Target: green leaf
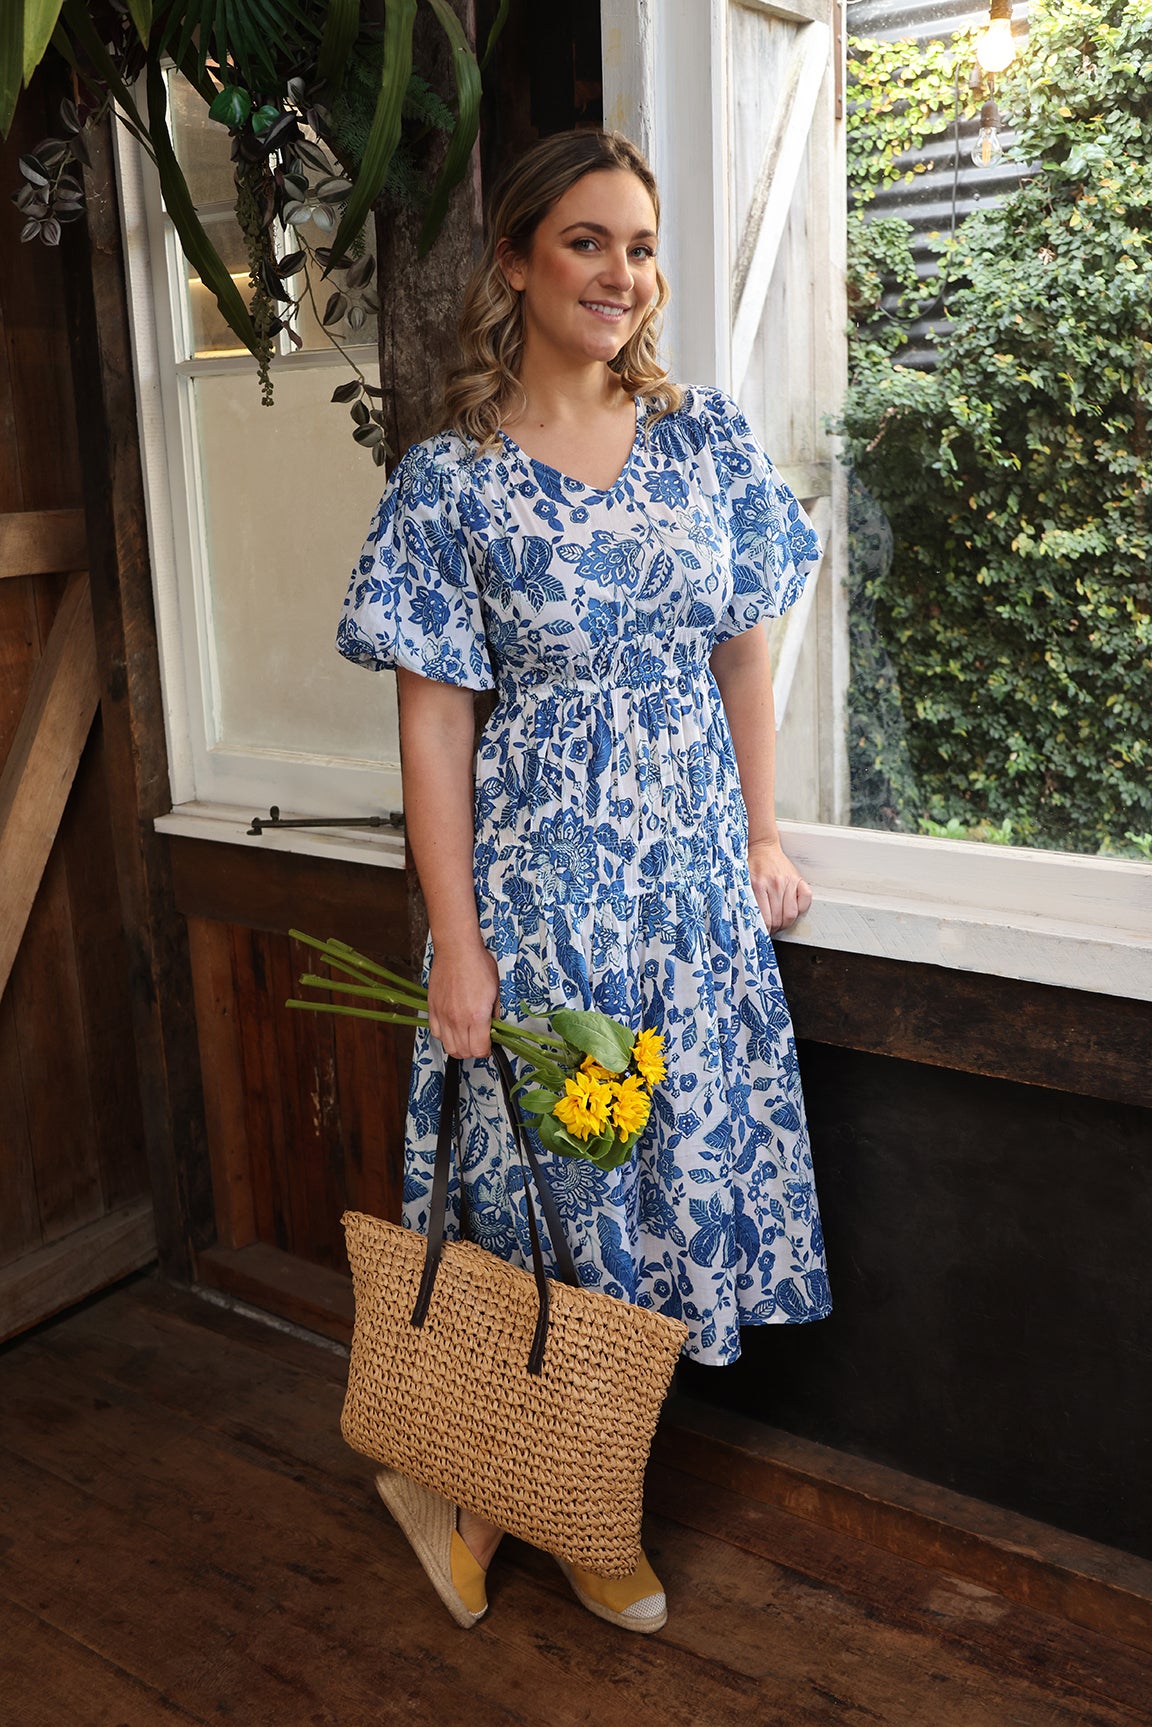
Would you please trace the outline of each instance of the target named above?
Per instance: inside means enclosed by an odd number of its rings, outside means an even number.
[[[636,1039],[631,1031],[606,1015],[595,1011],[561,1009],[552,1016],[552,1028],[575,1049],[594,1058],[610,1073],[619,1073],[626,1069]]]
[[[542,1089],[536,1089],[526,1092],[520,1100],[522,1108],[534,1114],[541,1115],[550,1114],[559,1099],[559,1094],[553,1091]]]
[[[18,7],[9,0],[9,5],[0,9],[0,131],[6,138],[10,129],[24,74],[24,20]]]
[[[416,0],[386,0],[384,47],[381,85],[358,175],[330,250],[332,258],[340,258],[359,232],[373,204],[383,187],[388,168],[400,139],[403,101],[412,66],[413,30],[417,7]]]
[[[209,106],[209,118],[234,130],[240,129],[252,111],[252,99],[248,91],[237,85],[228,85],[221,89]]]
[[[501,0],[497,12],[490,28],[483,56],[480,62],[481,73],[485,70],[498,40],[506,24],[510,8],[510,0]]]
[[[219,308],[228,325],[255,356],[260,354],[260,342],[245,303],[223,262],[209,240],[197,215],[182,171],[177,160],[167,125],[167,96],[164,76],[158,58],[150,58],[147,68],[148,131],[153,147],[166,208],[180,239],[184,252],[216,299]]]
[[[134,97],[108,52],[92,20],[85,0],[64,0],[59,23],[53,37],[53,44],[96,94],[101,94],[100,82],[113,94],[129,129],[141,140],[150,155],[156,155],[148,130],[138,110]],[[96,81],[80,65],[69,37],[69,31],[83,50],[98,76]]]
[[[23,0],[23,28],[22,69],[24,86],[28,85],[43,56],[55,30],[63,0]],[[19,32],[20,0],[7,0],[7,5],[14,18],[15,27]],[[1,72],[0,79],[7,82]]]
[[[317,75],[321,82],[337,85],[343,73],[359,30],[359,0],[329,0],[328,10],[323,31],[317,65]]]
[[[481,90],[480,69],[460,21],[446,0],[429,0],[450,43],[458,107],[457,118],[441,171],[433,191],[420,236],[418,251],[420,256],[425,255],[435,240],[446,213],[451,192],[465,175],[479,129]]]
[[[127,9],[136,27],[139,36],[142,43],[147,46],[151,30],[153,18],[153,9],[152,0],[126,0]]]

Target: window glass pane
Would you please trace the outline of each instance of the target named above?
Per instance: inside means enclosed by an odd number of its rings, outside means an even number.
[[[198,206],[215,203],[233,204],[235,199],[234,173],[230,155],[230,137],[227,128],[209,118],[207,106],[199,95],[181,75],[173,73],[169,79],[169,124],[177,157],[186,179],[193,202]]]
[[[188,322],[192,356],[197,357],[247,352],[222,316],[212,291],[203,284],[193,266],[181,253],[188,303]],[[222,213],[201,218],[206,232],[246,302],[250,302],[249,267],[245,241],[233,214]]]
[[[1152,860],[1152,488],[1145,350],[1152,269],[1147,250],[1147,85],[1135,56],[1148,25],[1117,13],[1113,28],[1085,34],[1080,15],[1052,5],[1015,8],[1015,59],[992,80],[978,71],[979,28],[950,29],[960,14],[941,7],[900,41],[891,39],[892,7],[865,0],[853,10],[849,62],[850,297],[855,322],[846,423],[854,465],[850,483],[848,744],[852,824],[966,840]]]
[[[383,487],[383,472],[351,438],[348,412],[330,403],[332,388],[345,375],[334,367],[315,366],[277,369],[274,407],[262,407],[254,373],[202,374],[191,381],[198,421],[211,623],[218,681],[219,742],[230,747],[302,752],[359,760],[395,759],[395,681],[352,665],[335,653],[334,638],[346,587]]]

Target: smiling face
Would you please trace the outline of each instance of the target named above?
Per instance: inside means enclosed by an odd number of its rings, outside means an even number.
[[[614,358],[641,324],[658,292],[656,264],[656,216],[651,198],[639,178],[626,170],[598,170],[581,177],[549,210],[535,230],[527,257],[515,257],[504,243],[498,255],[509,284],[522,294],[526,358],[543,358],[546,353],[569,363],[606,362]]]

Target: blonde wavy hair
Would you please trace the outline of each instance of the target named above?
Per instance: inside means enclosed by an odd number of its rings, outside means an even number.
[[[460,363],[450,371],[445,382],[440,425],[473,439],[481,450],[495,444],[500,424],[519,413],[526,399],[518,376],[525,341],[521,295],[508,284],[497,255],[502,241],[515,257],[528,257],[537,227],[557,201],[584,176],[599,171],[631,172],[650,195],[659,223],[659,196],[653,172],[639,150],[621,134],[579,129],[549,136],[530,149],[503,177],[492,203],[482,255],[466,286],[459,329]],[[669,298],[668,282],[657,266],[657,294],[644,320],[610,364],[628,395],[642,398],[651,423],[679,406],[684,394],[659,363],[657,347],[662,311]]]

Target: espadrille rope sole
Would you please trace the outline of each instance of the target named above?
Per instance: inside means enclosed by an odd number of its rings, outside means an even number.
[[[666,1602],[663,1595],[646,1597],[635,1603],[628,1612],[619,1612],[597,1601],[583,1590],[571,1566],[565,1560],[557,1558],[558,1563],[580,1604],[597,1617],[628,1630],[644,1634],[655,1632],[666,1624],[668,1616]]]
[[[453,1582],[451,1570],[451,1544],[456,1525],[456,1506],[396,1471],[381,1469],[375,1476],[376,1490],[403,1532],[440,1598],[458,1625],[471,1629],[488,1609],[473,1613],[463,1601]]]

